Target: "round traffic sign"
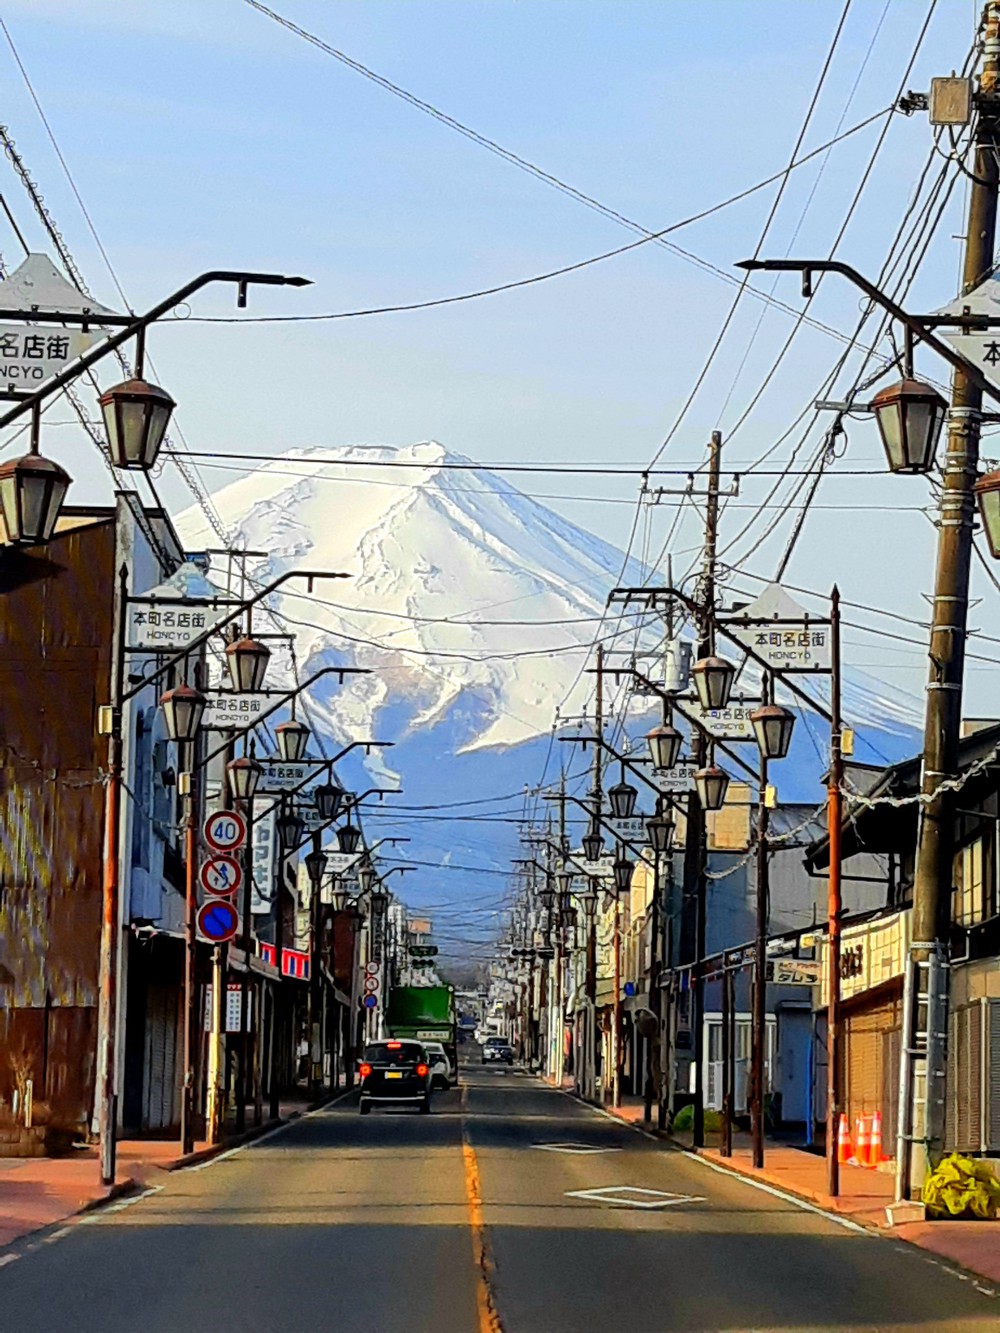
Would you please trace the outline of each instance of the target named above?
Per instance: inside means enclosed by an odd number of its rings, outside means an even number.
[[[370,960],[365,965],[365,972],[367,976],[376,976],[380,972],[381,965],[378,961]]]
[[[364,984],[365,986],[365,990],[370,993],[379,990],[379,982],[377,977],[373,976],[366,976]]]
[[[374,1009],[378,1003],[377,996],[371,993],[367,993],[363,998],[363,1004],[366,1009]]]
[[[235,810],[222,810],[212,812],[206,817],[203,830],[206,842],[214,851],[229,852],[242,846],[245,840],[247,831],[246,822],[242,814]]]
[[[230,855],[216,854],[202,863],[200,874],[200,881],[206,892],[215,895],[229,895],[238,890],[242,882],[242,869],[238,861]]]
[[[225,899],[217,899],[203,905],[199,910],[197,918],[197,925],[200,932],[206,939],[214,943],[221,943],[233,938],[239,927],[239,917],[233,904]]]

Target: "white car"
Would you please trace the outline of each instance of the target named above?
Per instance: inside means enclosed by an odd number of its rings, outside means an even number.
[[[455,1079],[455,1072],[442,1043],[426,1041],[422,1043],[427,1055],[431,1073],[432,1085],[450,1089]]]

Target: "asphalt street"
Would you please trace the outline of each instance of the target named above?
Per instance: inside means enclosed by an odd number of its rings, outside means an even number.
[[[431,1117],[399,1109],[360,1117],[352,1097],[204,1166],[175,1173],[157,1190],[0,1252],[0,1329],[29,1333],[211,1333],[329,1330],[339,1333],[497,1333],[567,1333],[598,1329],[661,1333],[665,1330],[806,1329],[998,1329],[1000,1301],[911,1246],[852,1230],[663,1147],[514,1069],[466,1067],[462,1090],[437,1094]]]

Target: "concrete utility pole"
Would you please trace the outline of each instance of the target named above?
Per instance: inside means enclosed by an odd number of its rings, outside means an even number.
[[[696,789],[688,794],[687,825],[685,840],[683,895],[686,915],[693,930],[686,931],[690,958],[690,935],[693,934],[693,1002],[691,1020],[695,1086],[693,1118],[693,1141],[695,1147],[704,1147],[704,982],[702,966],[706,951],[706,816]],[[698,617],[699,621],[698,658],[714,654],[715,573],[718,529],[718,512],[722,435],[717,431],[712,433],[709,448],[709,480],[706,500],[705,541]],[[692,738],[692,759],[697,769],[710,762],[709,744],[702,730],[697,727]]]
[[[920,1190],[927,1166],[936,1162],[943,1147],[948,999],[947,943],[950,924],[957,792],[941,790],[941,784],[957,775],[973,532],[974,487],[978,465],[983,391],[963,369],[954,370],[941,500],[926,706],[921,790],[924,797],[919,826],[913,899],[913,933],[907,980],[909,1031],[905,1031],[897,1163],[897,1194],[903,1199]],[[963,273],[963,295],[987,278],[993,266],[998,190],[997,134],[1000,129],[1000,3],[992,0],[984,8],[983,61],[976,104],[978,111]]]

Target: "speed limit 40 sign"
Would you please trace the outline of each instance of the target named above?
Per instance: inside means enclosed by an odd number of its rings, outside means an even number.
[[[206,818],[203,828],[205,840],[209,847],[218,852],[230,852],[241,847],[245,841],[247,829],[245,819],[238,810],[222,810],[210,813]]]

